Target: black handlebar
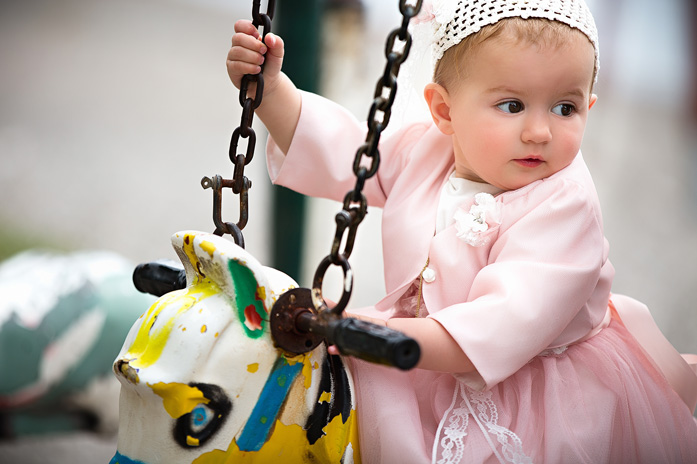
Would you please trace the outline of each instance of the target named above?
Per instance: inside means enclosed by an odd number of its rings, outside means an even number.
[[[136,289],[143,293],[148,293],[159,297],[172,291],[186,288],[186,276],[183,267],[174,261],[163,260],[159,261],[141,264],[136,267],[133,274],[133,281]]]
[[[312,304],[311,290],[304,288],[296,288],[288,291],[279,297],[272,309],[270,321],[272,335],[277,346],[290,353],[299,354],[311,351],[323,341],[330,345],[335,345],[342,354],[362,359],[370,362],[392,366],[405,370],[415,367],[420,357],[420,347],[415,340],[399,332],[389,328],[339,314],[328,309],[317,311]]]
[[[416,341],[402,333],[389,328],[353,318],[343,318],[329,324],[329,333],[326,338],[328,343],[336,345],[342,354],[359,358],[369,362],[393,366],[403,370],[411,369],[418,363],[420,356],[420,347]]]

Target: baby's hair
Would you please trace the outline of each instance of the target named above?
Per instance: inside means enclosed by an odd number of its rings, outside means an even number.
[[[500,37],[505,34],[517,41],[545,46],[562,47],[567,44],[573,37],[582,36],[592,45],[585,34],[579,30],[561,22],[538,18],[523,19],[518,17],[512,17],[503,19],[491,25],[483,27],[480,31],[465,38],[458,44],[445,51],[442,58],[437,62],[434,72],[433,81],[449,89],[466,75],[466,65],[467,61],[485,41]],[[595,65],[590,86],[592,92],[598,69]]]

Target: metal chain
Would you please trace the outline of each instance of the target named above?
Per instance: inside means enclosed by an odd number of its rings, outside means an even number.
[[[326,308],[322,295],[322,283],[326,272],[330,265],[341,266],[344,276],[343,294],[338,304],[330,310],[338,315],[345,309],[351,294],[353,282],[352,272],[348,260],[352,252],[358,227],[367,213],[367,201],[362,192],[366,181],[377,173],[380,161],[378,146],[381,134],[388,125],[397,90],[397,78],[401,64],[407,59],[412,43],[412,37],[408,30],[409,21],[419,13],[423,0],[416,0],[413,6],[406,0],[400,0],[399,9],[402,16],[402,25],[388,35],[385,50],[387,61],[383,76],[378,80],[368,118],[368,131],[365,142],[358,149],[354,159],[353,170],[356,177],[356,183],[354,189],[348,192],[344,199],[343,208],[335,217],[337,227],[330,254],[323,259],[315,273],[312,291],[313,304],[317,310]],[[343,251],[341,247],[345,234],[346,238]],[[368,166],[363,165],[363,161],[367,161]]]
[[[229,151],[229,157],[234,167],[232,180],[224,179],[218,175],[212,178],[204,177],[200,183],[204,189],[212,188],[214,193],[213,208],[213,219],[216,227],[214,234],[219,235],[230,234],[238,246],[245,247],[242,229],[246,226],[248,218],[248,191],[252,186],[251,182],[244,174],[244,169],[252,160],[256,145],[256,133],[252,127],[254,112],[261,103],[264,89],[263,68],[262,64],[262,71],[256,75],[248,74],[243,76],[240,86],[239,99],[242,109],[241,123],[232,133]],[[275,6],[275,0],[268,0],[266,13],[261,13],[261,0],[253,0],[252,23],[258,30],[263,27],[263,31],[260,30],[262,41],[271,30],[271,21],[273,17]],[[240,208],[239,219],[237,223],[224,222],[222,218],[222,188],[231,188],[234,194],[240,195]],[[247,140],[247,148],[245,154],[237,154],[240,137]],[[254,96],[250,98],[249,93],[253,83],[255,85]]]

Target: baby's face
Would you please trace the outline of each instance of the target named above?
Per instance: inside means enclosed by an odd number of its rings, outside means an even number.
[[[590,89],[595,61],[593,46],[580,34],[563,47],[533,45],[523,41],[496,39],[485,41],[468,62],[466,75],[448,94],[450,110],[450,134],[453,140],[457,175],[477,181],[483,181],[505,190],[517,189],[537,180],[550,176],[569,165],[579,151],[589,110],[595,101]]]

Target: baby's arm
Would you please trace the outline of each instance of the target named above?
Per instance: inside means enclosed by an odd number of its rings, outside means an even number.
[[[239,90],[244,74],[258,74],[261,70],[260,65],[265,62],[264,75],[264,91],[261,105],[255,111],[281,150],[286,154],[289,148],[299,119],[301,106],[301,97],[299,91],[288,77],[281,70],[284,52],[284,44],[281,38],[273,34],[267,34],[264,45],[261,40],[260,34],[250,21],[240,20],[234,26],[235,33],[232,38],[232,45],[227,56],[227,71],[232,82]],[[250,90],[250,96],[254,95]]]
[[[392,318],[387,321],[386,326],[413,338],[418,342],[421,349],[421,358],[417,367],[424,369],[436,371],[458,373],[469,373],[475,370],[474,366],[458,344],[440,323],[430,318]]]
[[[430,318],[393,318],[386,321],[357,314],[349,314],[350,316],[379,325],[385,325],[390,328],[401,332],[417,341],[421,349],[421,357],[417,367],[423,369],[443,372],[466,373],[476,371],[474,366],[458,344],[440,323]]]

